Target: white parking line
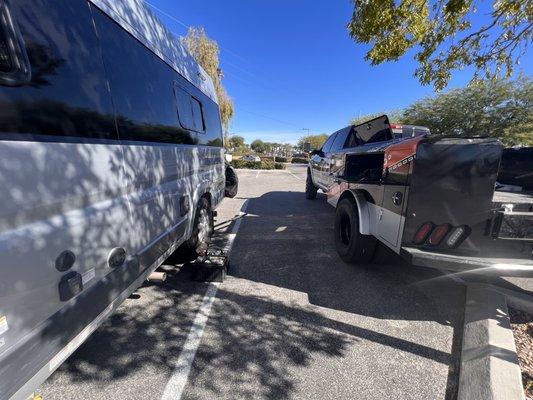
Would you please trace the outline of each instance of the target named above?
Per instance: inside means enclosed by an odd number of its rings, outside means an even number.
[[[259,174],[260,174],[261,170],[258,170],[255,178],[258,178]]]
[[[207,322],[211,308],[215,299],[219,283],[211,283],[208,288],[204,296],[202,303],[189,332],[185,343],[178,359],[175,364],[174,369],[170,378],[166,385],[161,400],[180,400],[187,382],[189,374]],[[235,223],[231,232],[227,235],[226,244],[224,248],[228,254],[231,251],[233,244],[243,218],[238,218]],[[239,216],[244,215],[248,204],[248,198],[243,204]]]
[[[289,171],[287,171],[288,173],[299,180],[303,180],[304,179],[300,177]]]

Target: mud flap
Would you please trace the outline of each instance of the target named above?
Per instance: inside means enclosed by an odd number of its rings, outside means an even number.
[[[226,164],[225,175],[225,197],[233,198],[237,195],[238,191],[238,177],[236,172],[234,168],[228,164]]]

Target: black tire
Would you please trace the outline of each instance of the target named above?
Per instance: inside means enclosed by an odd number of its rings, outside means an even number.
[[[313,183],[310,171],[308,169],[307,174],[307,176],[305,190],[305,195],[306,199],[315,200],[317,196],[317,193],[318,189]]]
[[[359,231],[359,219],[357,207],[354,199],[347,198],[340,201],[337,206],[334,226],[335,244],[336,249],[341,259],[347,263],[354,264],[367,264],[371,262],[373,258],[377,241],[372,235],[362,235]]]
[[[193,231],[190,238],[182,245],[181,254],[191,259],[194,259],[201,255],[204,255],[208,248],[211,241],[211,237],[214,229],[213,218],[213,214],[210,203],[207,198],[202,197],[197,205],[195,217],[193,224]]]

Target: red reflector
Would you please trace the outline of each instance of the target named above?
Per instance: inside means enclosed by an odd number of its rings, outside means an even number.
[[[431,245],[435,246],[439,245],[448,232],[450,228],[450,224],[443,224],[438,226],[433,230],[433,231],[428,240],[428,244]]]
[[[419,229],[415,235],[413,239],[414,244],[420,244],[424,243],[429,235],[432,231],[435,225],[431,222],[425,222]]]

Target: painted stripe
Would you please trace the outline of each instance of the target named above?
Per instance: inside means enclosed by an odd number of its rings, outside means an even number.
[[[195,357],[198,348],[200,344],[219,285],[218,283],[211,283],[206,292],[199,310],[191,327],[185,343],[179,357],[174,366],[173,371],[161,397],[162,400],[180,400],[187,382]],[[242,220],[242,218],[238,218],[235,223],[231,232],[227,235],[224,249],[228,254],[231,250]],[[238,217],[242,217],[245,213],[249,200],[247,199],[244,203]]]
[[[208,288],[204,297],[200,308],[196,316],[180,355],[176,363],[172,374],[166,386],[161,400],[175,400],[180,399],[187,382],[189,374],[207,322],[212,305],[215,299],[219,283],[211,283]]]
[[[302,181],[304,180],[300,177],[299,177],[293,173],[289,171],[287,171],[288,173],[294,177],[299,180],[303,180]]]

